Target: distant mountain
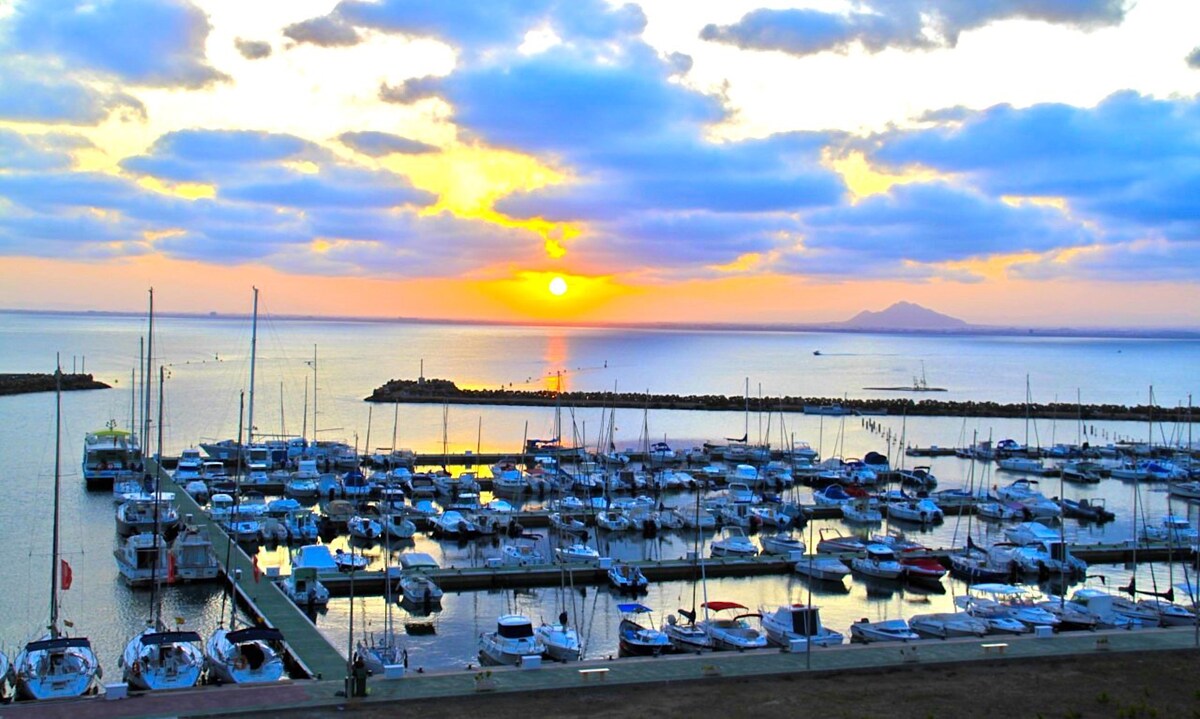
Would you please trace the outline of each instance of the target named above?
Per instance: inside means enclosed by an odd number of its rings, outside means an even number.
[[[916,304],[901,301],[879,312],[863,311],[847,321],[836,324],[840,327],[854,329],[919,330],[963,330],[971,326],[965,321],[928,309]]]

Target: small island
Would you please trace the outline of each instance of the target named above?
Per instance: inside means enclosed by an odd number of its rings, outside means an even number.
[[[25,373],[23,374],[0,374],[0,395],[11,395],[55,391],[56,385],[54,373]],[[68,391],[103,389],[111,388],[108,384],[95,380],[92,374],[70,374],[64,373],[62,377],[61,390]]]
[[[915,400],[906,398],[872,399],[853,399],[806,397],[753,397],[717,395],[672,395],[598,391],[558,393],[548,390],[480,389],[460,389],[452,380],[421,378],[416,380],[393,379],[373,391],[364,401],[380,403],[429,403],[528,406],[552,406],[667,409],[702,411],[743,411],[786,412],[818,414],[986,417],[1030,417],[1052,419],[1146,421],[1152,416],[1160,419],[1167,416],[1182,422],[1193,421],[1191,415],[1158,407],[1110,405],[1077,405],[1072,403],[1026,404],[1006,404],[984,401]]]

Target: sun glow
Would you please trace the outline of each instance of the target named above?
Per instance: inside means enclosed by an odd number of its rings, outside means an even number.
[[[568,290],[568,286],[566,280],[560,276],[556,276],[549,281],[548,289],[551,294],[557,296],[563,296]]]

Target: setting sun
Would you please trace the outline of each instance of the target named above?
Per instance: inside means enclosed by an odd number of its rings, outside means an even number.
[[[549,289],[550,293],[556,296],[564,295],[568,289],[567,281],[562,276],[556,276],[549,282]]]

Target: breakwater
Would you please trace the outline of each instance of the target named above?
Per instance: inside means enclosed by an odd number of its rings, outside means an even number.
[[[680,395],[613,392],[555,392],[547,390],[483,389],[461,389],[451,380],[423,378],[418,380],[394,379],[375,389],[364,401],[382,403],[429,403],[528,406],[552,406],[560,404],[576,407],[594,407],[707,411],[749,411],[839,414],[1023,418],[1027,416],[1042,419],[1097,421],[1160,421],[1183,422],[1194,421],[1192,413],[1186,409],[1106,404],[1007,404],[983,401],[952,401],[941,399],[886,398],[882,399],[845,399],[814,397],[748,397],[733,395]]]
[[[0,395],[9,395],[55,391],[55,377],[53,373],[25,373],[23,374],[0,374]],[[91,374],[69,374],[63,373],[61,390],[66,391],[101,389],[111,388],[108,384],[95,380]]]

